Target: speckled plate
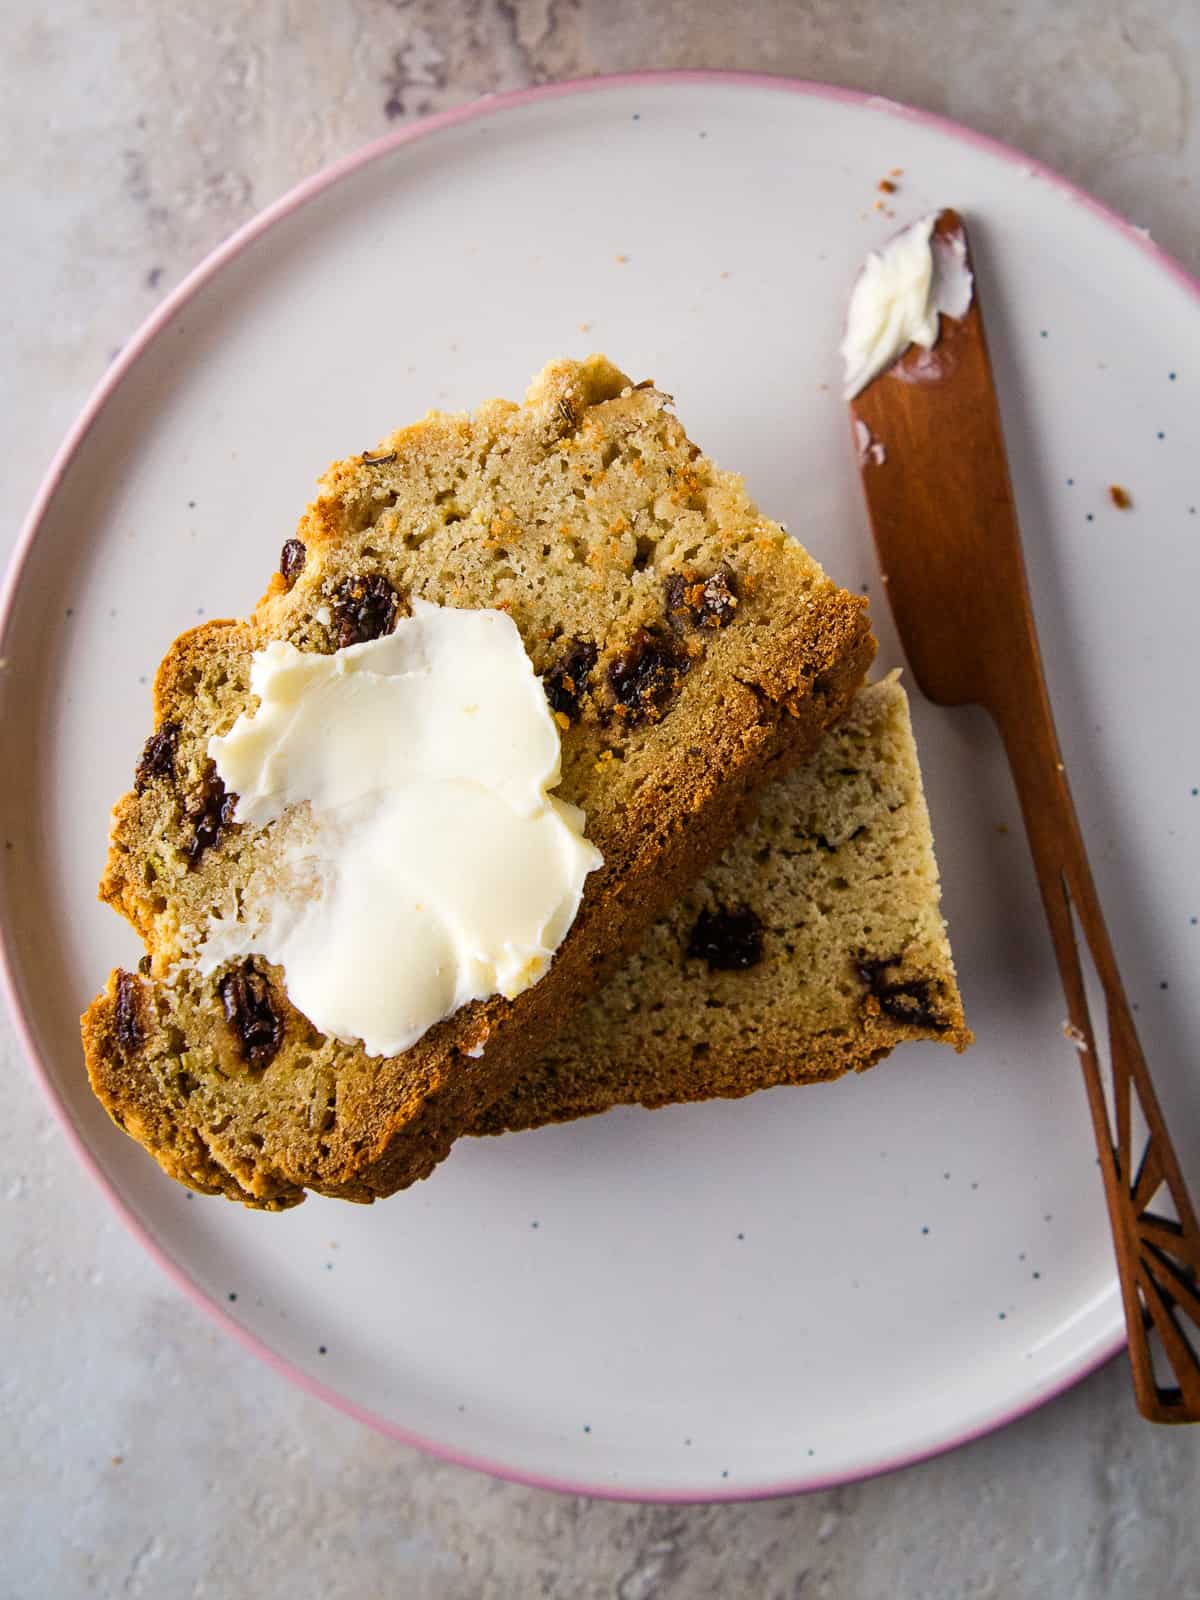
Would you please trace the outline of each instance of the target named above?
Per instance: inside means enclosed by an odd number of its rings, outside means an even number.
[[[149,721],[148,674],[181,627],[252,603],[323,466],[422,410],[517,392],[549,356],[599,349],[670,388],[688,427],[845,582],[880,599],[838,385],[836,346],[845,294],[863,254],[904,220],[949,203],[970,218],[1053,693],[1093,859],[1146,1043],[1193,1182],[1200,1174],[1200,754],[1192,683],[1200,538],[1200,303],[1197,286],[1133,229],[1013,152],[887,102],[780,80],[690,75],[568,86],[496,100],[410,128],[309,182],[233,239],[183,285],[127,347],[51,467],[9,580],[0,680],[5,794],[0,892],[10,993],[33,1061],[85,1162],[173,1278],[280,1371],[396,1437],[515,1478],[579,1491],[649,1498],[731,1498],[825,1485],[898,1465],[968,1438],[1051,1396],[1121,1347],[1121,1312],[1085,1103],[1010,784],[984,718],[915,706],[953,934],[977,1046],[966,1056],[912,1047],[861,1080],[654,1113],[632,1111],[500,1141],[463,1143],[432,1181],[369,1211],[317,1200],[277,1218],[180,1190],[104,1119],[86,1087],[74,1020],[115,962],[137,956],[128,931],[94,899],[110,802],[125,786]],[[882,669],[900,659],[885,604],[877,604]],[[1112,505],[1109,484],[1130,490],[1132,510]]]

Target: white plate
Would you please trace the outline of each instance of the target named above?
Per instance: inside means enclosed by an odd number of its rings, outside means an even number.
[[[181,626],[252,603],[323,466],[415,414],[517,392],[549,356],[599,349],[670,388],[689,429],[844,581],[879,596],[838,385],[836,346],[845,292],[864,253],[907,217],[956,204],[972,227],[1052,687],[1094,861],[1146,1045],[1194,1181],[1199,1172],[1200,768],[1192,678],[1198,550],[1200,327],[1195,287],[1131,229],[1010,152],[887,103],[781,81],[689,76],[520,94],[410,129],[304,187],[201,267],[133,342],[51,470],[14,575],[3,650],[4,853],[0,892],[11,977],[32,1056],[100,1179],[175,1276],[292,1376],[396,1435],[515,1477],[604,1494],[718,1498],[814,1486],[872,1472],[959,1441],[1051,1395],[1119,1347],[1122,1317],[1084,1099],[1007,775],[983,716],[915,708],[965,998],[979,1041],[969,1056],[912,1047],[860,1081],[660,1112],[622,1111],[585,1124],[461,1146],[430,1182],[369,1211],[316,1200],[283,1217],[255,1215],[178,1189],[102,1116],[84,1083],[75,1018],[116,961],[135,958],[131,935],[94,897],[110,802],[125,786],[149,723],[148,674]],[[875,210],[878,181],[897,167],[896,220]],[[882,668],[900,659],[885,606],[878,605]],[[1109,504],[1110,482],[1131,489],[1131,512]]]

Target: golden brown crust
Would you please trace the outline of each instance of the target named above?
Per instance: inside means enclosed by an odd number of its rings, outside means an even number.
[[[806,554],[754,508],[738,479],[720,472],[693,447],[655,389],[635,389],[603,358],[548,367],[521,408],[494,401],[469,418],[432,416],[362,456],[332,465],[297,532],[301,554],[287,554],[250,619],[206,624],[177,639],[155,678],[155,739],[144,754],[138,784],[117,806],[101,895],[131,920],[146,942],[151,975],[138,980],[147,1038],[137,1050],[118,1048],[116,975],[85,1016],[82,1030],[93,1085],[110,1112],[182,1181],[260,1206],[295,1204],[305,1188],[365,1201],[424,1177],[488,1102],[503,1092],[648,925],[729,839],[743,805],[766,778],[803,756],[848,703],[875,649],[863,603],[830,583]],[[503,606],[515,620],[538,671],[552,672],[574,640],[591,641],[596,664],[564,723],[562,796],[582,806],[605,860],[547,977],[512,1003],[498,998],[466,1007],[400,1057],[381,1061],[321,1036],[289,1005],[281,972],[259,971],[285,1042],[271,1060],[245,1068],[216,985],[180,962],[213,905],[228,903],[266,837],[233,823],[204,752],[249,704],[249,656],[272,637],[328,652],[363,625],[361,583],[383,581],[401,609],[414,594],[443,604]],[[675,571],[711,573],[722,567],[737,586],[737,607],[729,626],[681,625],[669,616],[664,586]],[[640,700],[621,701],[620,674],[649,638],[666,665]]]

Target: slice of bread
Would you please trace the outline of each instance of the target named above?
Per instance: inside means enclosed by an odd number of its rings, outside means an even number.
[[[647,1106],[741,1095],[772,1085],[820,1081],[869,1068],[905,1040],[932,1039],[963,1049],[970,1042],[939,902],[939,882],[906,696],[896,676],[860,690],[849,713],[808,761],[762,792],[757,816],[701,879],[650,932],[645,942],[598,995],[579,1008],[538,1062],[478,1119],[474,1132],[493,1134],[589,1115],[629,1102]]]
[[[666,906],[726,844],[748,799],[763,781],[808,753],[850,702],[875,650],[863,601],[837,588],[798,544],[754,508],[739,477],[720,471],[692,445],[658,389],[630,382],[602,357],[548,366],[520,406],[493,400],[472,416],[436,414],[329,470],[255,613],[246,621],[212,622],[179,638],[155,678],[155,730],[144,750],[133,789],[116,807],[101,895],[128,918],[146,942],[142,972],[115,972],[82,1021],[91,1084],[114,1118],[174,1176],[193,1187],[275,1210],[301,1200],[306,1189],[365,1202],[425,1177],[459,1135],[541,1050]],[[187,959],[197,929],[242,887],[265,834],[233,819],[233,805],[206,755],[209,736],[225,732],[250,704],[250,655],[275,638],[322,653],[387,632],[414,597],[452,607],[502,607],[514,620],[563,731],[560,797],[585,809],[588,835],[605,856],[547,975],[511,1002],[498,997],[462,1007],[398,1057],[380,1058],[318,1032],[288,1000],[283,973],[257,956],[204,979]]]

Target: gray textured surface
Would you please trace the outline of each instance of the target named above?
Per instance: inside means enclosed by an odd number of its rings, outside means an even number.
[[[8,1090],[0,1143],[4,1241],[0,1596],[130,1595],[527,1596],[673,1600],[713,1597],[1141,1597],[1200,1595],[1200,1433],[1154,1431],[1137,1420],[1120,1360],[1038,1415],[943,1459],[849,1490],[747,1507],[651,1509],[565,1499],[489,1481],[392,1446],[295,1391],[210,1330],[109,1217],[32,1088],[6,1026],[0,1040]],[[21,1],[6,10],[5,92],[0,98],[2,338],[0,397],[9,464],[0,488],[9,543],[49,455],[113,351],[176,279],[232,228],[304,175],[404,119],[496,89],[594,71],[685,65],[766,68],[870,89],[959,117],[1056,165],[1141,223],[1194,270],[1200,270],[1199,11],[1192,0],[1128,5],[1027,0],[976,9],[940,1],[640,1],[350,0],[338,6],[219,0],[67,0],[51,9]]]

